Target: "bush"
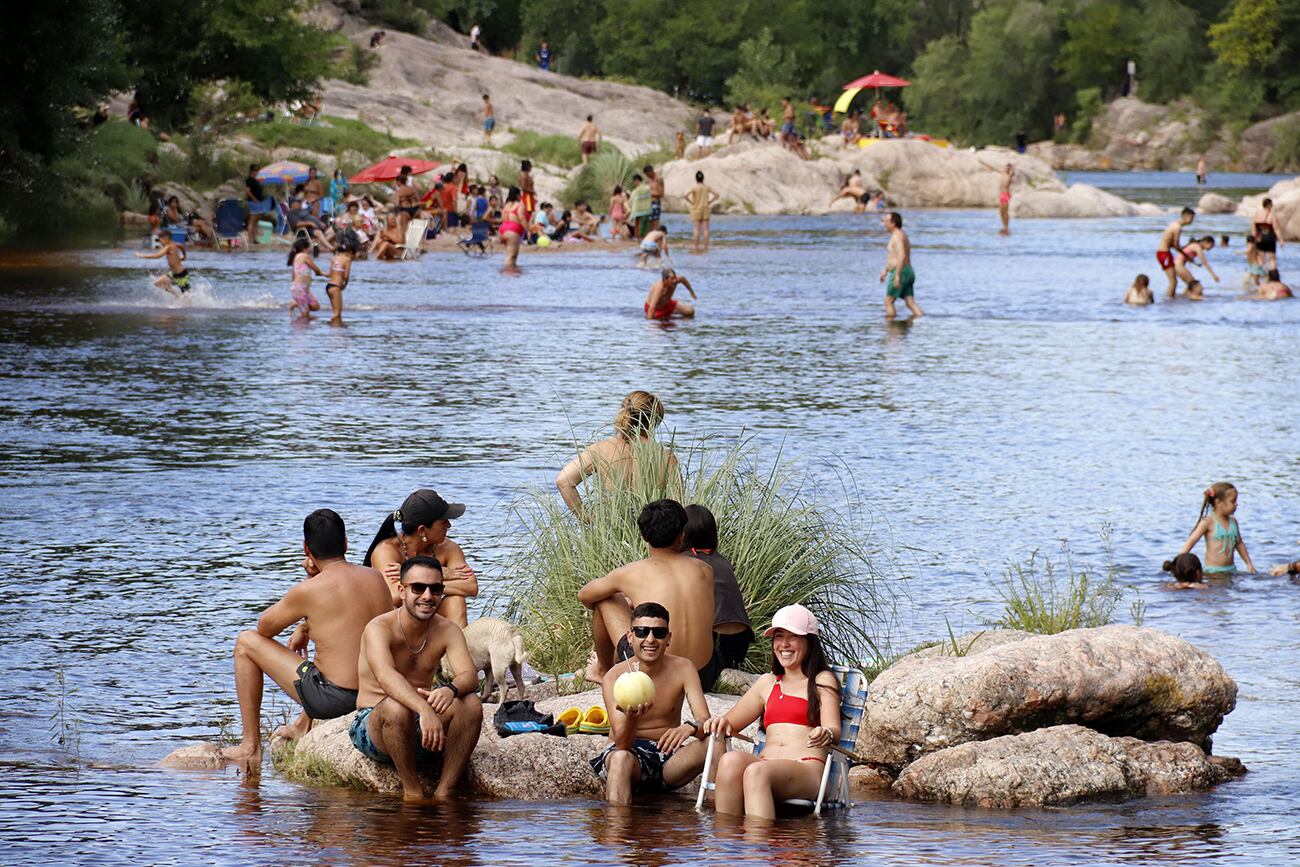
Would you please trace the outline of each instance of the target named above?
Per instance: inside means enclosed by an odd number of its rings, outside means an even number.
[[[1116,580],[1117,570],[1110,555],[1110,534],[1108,528],[1103,534],[1109,559],[1103,577],[1085,567],[1076,572],[1069,543],[1062,543],[1063,562],[1058,564],[1034,551],[1024,564],[1011,564],[1004,573],[1003,581],[994,585],[1004,603],[1003,615],[990,624],[1040,634],[1054,634],[1071,629],[1103,626],[1112,622],[1114,610],[1127,591]],[[1063,586],[1057,575],[1062,570],[1069,579]]]
[[[379,61],[379,55],[364,46],[348,40],[340,35],[335,34],[331,52],[333,76],[357,86],[363,86],[369,83],[369,72]]]
[[[86,164],[110,174],[127,178],[138,178],[150,173],[157,150],[157,142],[150,132],[123,120],[109,120],[88,134],[76,152],[78,158]]]
[[[581,163],[581,153],[576,137],[560,135],[543,135],[532,131],[511,129],[514,140],[502,147],[502,151],[527,159],[536,164],[545,164],[569,169]],[[611,144],[603,142],[599,145],[598,154],[610,151],[618,152],[617,148]]]
[[[1076,94],[1076,116],[1071,128],[1071,139],[1074,143],[1087,145],[1091,135],[1093,122],[1103,109],[1103,103],[1100,88],[1092,87],[1079,90]]]
[[[626,563],[643,558],[646,552],[634,519],[645,503],[667,496],[709,507],[718,519],[719,549],[733,564],[754,629],[761,634],[779,607],[802,602],[818,615],[827,647],[838,659],[855,660],[880,655],[871,636],[892,609],[872,551],[863,545],[850,517],[823,505],[811,483],[779,458],[764,463],[750,440],[742,439],[725,446],[711,440],[677,451],[685,482],[670,474],[658,442],[638,445],[637,466],[642,469],[630,487],[606,488],[593,479],[584,495],[585,521],[576,520],[553,491],[534,491],[512,505],[521,525],[513,544],[510,615],[520,624],[533,666],[550,673],[572,670],[585,663],[591,646],[590,613],[576,600],[580,586]],[[754,644],[745,667],[756,672],[766,669],[768,651],[762,642]]]
[[[1276,172],[1300,169],[1300,118],[1278,123],[1273,130],[1273,146],[1269,155],[1267,169]]]
[[[567,183],[559,196],[566,207],[572,207],[578,200],[584,200],[590,205],[593,211],[599,213],[616,186],[621,186],[626,190],[636,169],[635,165],[617,149],[612,148],[598,152],[588,164]]]
[[[382,158],[397,149],[417,146],[419,142],[379,132],[359,121],[325,115],[323,124],[304,125],[278,121],[264,121],[250,124],[242,129],[261,145],[269,149],[288,147],[321,153],[340,154],[348,150],[354,150],[374,159]]]

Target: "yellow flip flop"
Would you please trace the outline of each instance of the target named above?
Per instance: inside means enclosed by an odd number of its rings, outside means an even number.
[[[575,706],[564,710],[556,719],[557,722],[563,724],[566,730],[566,734],[571,735],[579,732],[580,725],[582,720],[583,714],[580,708]]]
[[[607,714],[604,708],[600,706],[591,706],[583,716],[579,728],[579,733],[585,734],[608,735],[610,731],[610,726]]]

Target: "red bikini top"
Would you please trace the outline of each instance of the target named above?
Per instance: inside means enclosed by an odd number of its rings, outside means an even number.
[[[763,714],[763,725],[765,729],[774,724],[791,724],[807,726],[808,702],[805,698],[787,696],[782,692],[779,676],[768,697]]]

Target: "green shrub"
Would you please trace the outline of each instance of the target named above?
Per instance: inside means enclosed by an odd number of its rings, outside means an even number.
[[[1300,169],[1300,120],[1292,120],[1278,123],[1273,130],[1273,146],[1269,155],[1267,169],[1276,172]]]
[[[621,186],[626,190],[636,169],[635,165],[615,147],[598,152],[566,185],[559,196],[566,207],[572,207],[578,200],[585,200],[599,214],[616,186]]]
[[[157,142],[150,132],[123,120],[110,120],[95,129],[86,136],[76,154],[85,164],[113,175],[131,179],[143,177],[151,171],[157,148]]]
[[[815,612],[822,624],[823,638],[834,657],[850,661],[879,655],[871,633],[882,626],[892,606],[873,550],[867,547],[849,516],[827,507],[810,481],[780,458],[765,463],[748,438],[725,445],[709,440],[676,451],[684,479],[670,472],[658,442],[637,445],[638,477],[628,486],[605,488],[592,476],[583,497],[585,520],[578,521],[553,491],[535,490],[512,505],[520,525],[513,542],[509,613],[520,625],[535,668],[552,673],[573,670],[586,660],[591,647],[590,614],[576,599],[581,585],[647,554],[634,519],[645,503],[667,496],[709,507],[718,519],[720,551],[732,562],[755,632],[764,630],[779,607],[800,602]],[[754,644],[745,667],[755,672],[766,669],[768,650],[764,642]]]
[[[331,41],[332,75],[353,85],[364,86],[369,83],[369,72],[379,61],[379,55],[360,44],[353,42],[338,34],[334,34]]]
[[[1071,140],[1078,144],[1088,144],[1091,135],[1093,122],[1102,110],[1103,104],[1100,88],[1092,87],[1078,90],[1076,94],[1076,116],[1071,128]]]
[[[537,164],[556,166],[567,169],[572,168],[581,162],[580,148],[575,136],[545,135],[525,130],[518,130],[511,128],[510,133],[515,137],[510,143],[503,146],[501,150]],[[612,151],[617,152],[617,147],[602,141],[597,153]]]
[[[1103,534],[1108,554],[1104,574],[1087,567],[1076,570],[1069,544],[1062,544],[1062,562],[1058,563],[1033,551],[1024,564],[1011,564],[995,587],[1004,604],[1004,612],[991,625],[1041,634],[1053,634],[1072,629],[1104,626],[1112,622],[1115,609],[1127,591],[1116,579],[1117,570],[1110,555],[1110,536],[1108,528]]]
[[[324,115],[324,123],[309,126],[281,121],[259,122],[246,125],[241,130],[267,149],[284,147],[337,155],[349,150],[357,151],[373,159],[379,159],[398,149],[417,146],[420,142],[377,131],[359,121]]]

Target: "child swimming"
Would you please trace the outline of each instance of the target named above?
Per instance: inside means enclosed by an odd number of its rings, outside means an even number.
[[[311,272],[315,272],[318,276],[325,276],[312,258],[311,243],[307,238],[300,237],[294,242],[289,254],[287,264],[293,268],[293,274],[291,288],[292,300],[289,305],[291,316],[296,309],[302,319],[310,319],[310,311],[320,310],[320,304],[311,291]]]
[[[157,259],[166,257],[169,265],[169,273],[161,274],[154,282],[154,286],[178,297],[189,291],[191,274],[184,265],[186,254],[183,244],[176,242],[169,233],[164,232],[159,235],[158,239],[162,244],[162,248],[156,252],[148,254],[135,253],[136,258],[149,259]]]
[[[1200,538],[1205,537],[1205,558],[1204,573],[1226,575],[1236,571],[1233,552],[1239,552],[1249,572],[1254,573],[1255,569],[1240,533],[1239,527],[1233,515],[1236,511],[1238,494],[1235,486],[1227,482],[1217,482],[1205,490],[1200,515],[1196,525],[1180,551],[1180,555],[1189,553]]]
[[[1166,560],[1162,565],[1162,571],[1171,573],[1174,580],[1168,586],[1172,589],[1184,589],[1204,586],[1202,565],[1200,559],[1193,553],[1178,554],[1173,560]]]
[[[1151,305],[1154,301],[1153,294],[1149,286],[1149,277],[1144,274],[1138,274],[1124,297],[1124,303],[1137,306]]]

